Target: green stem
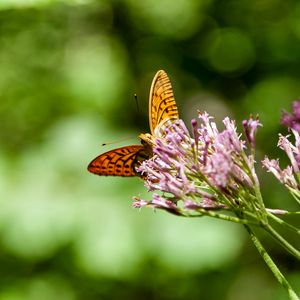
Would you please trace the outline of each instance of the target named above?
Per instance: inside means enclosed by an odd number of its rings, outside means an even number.
[[[298,234],[300,234],[300,229],[297,228],[281,219],[269,212],[268,211],[268,216],[281,225],[286,228]]]
[[[264,260],[267,265],[274,275],[275,277],[278,281],[287,291],[291,300],[299,300],[298,296],[296,294],[288,282],[278,268],[272,259],[266,251],[256,236],[248,225],[244,225],[249,234],[250,234],[252,241],[257,249],[259,253]]]
[[[275,239],[275,240],[291,254],[297,258],[299,261],[300,259],[300,252],[289,243],[275,230],[268,224],[267,224],[262,227]]]
[[[265,208],[263,200],[259,186],[257,184],[253,186],[255,187],[254,188],[255,194],[259,203],[261,208]]]
[[[299,215],[300,213],[300,211],[296,211],[292,212],[288,211],[284,214],[287,215]]]
[[[259,211],[260,214],[261,212],[261,217],[263,218],[264,222],[267,222],[267,217],[265,213],[265,207],[261,192],[260,190],[259,181],[258,179],[255,171],[253,171],[254,169],[254,164],[253,166],[249,166],[248,164],[249,160],[244,151],[242,155],[247,168],[249,173],[249,175],[253,182],[253,187],[257,202],[260,208]],[[251,154],[254,155],[254,152]]]
[[[299,193],[300,192],[293,190],[295,189],[289,188],[289,190],[296,201],[300,204]]]
[[[207,216],[233,222],[235,223],[251,225],[260,226],[262,225],[258,222],[253,221],[236,217],[228,215],[222,214],[207,210],[198,208],[197,211],[198,212],[202,214],[200,216]],[[200,217],[198,216],[200,215],[191,214],[185,210],[181,210],[180,212],[183,216],[188,217]]]

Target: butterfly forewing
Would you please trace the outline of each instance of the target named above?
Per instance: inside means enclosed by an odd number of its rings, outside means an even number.
[[[135,168],[140,160],[146,155],[144,152],[144,146],[140,145],[132,145],[115,149],[102,154],[97,157],[89,164],[88,169],[89,172],[99,175],[122,176],[128,177],[137,175]]]
[[[169,120],[175,120],[179,118],[178,111],[175,100],[170,80],[167,75],[165,71],[161,70],[156,73],[156,74],[152,82],[149,98],[149,122],[151,134],[154,134],[155,129],[160,125]]]

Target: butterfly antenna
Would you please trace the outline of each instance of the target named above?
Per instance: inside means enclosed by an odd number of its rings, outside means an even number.
[[[102,142],[101,146],[105,146],[114,144],[124,141],[134,138],[132,137],[127,137],[126,138],[122,138],[122,139],[111,142],[103,143]],[[138,103],[137,95],[138,94],[134,93],[134,96],[136,104],[137,109],[138,113],[140,111]]]
[[[141,125],[140,123],[141,117],[143,111],[143,107],[141,110],[140,108],[138,98],[136,93],[135,92],[134,96],[136,104],[137,118],[136,117],[137,125],[137,126],[142,132],[144,129]]]
[[[139,105],[138,100],[137,94],[135,92],[134,96],[136,104],[138,114],[139,113],[140,113]]]
[[[101,146],[104,146],[116,144],[120,142],[121,142],[134,138],[131,136],[129,137],[123,138],[119,140],[114,141],[112,142],[102,143]]]

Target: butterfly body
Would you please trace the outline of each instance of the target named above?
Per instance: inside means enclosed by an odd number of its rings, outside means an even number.
[[[141,140],[141,145],[131,145],[118,148],[104,153],[95,158],[88,166],[88,171],[97,175],[122,176],[126,177],[135,176],[141,176],[136,170],[143,160],[148,159],[153,156],[153,147],[155,144],[155,137],[163,136],[167,123],[177,120],[179,117],[177,107],[175,101],[171,83],[165,71],[161,70],[155,74],[150,90],[149,101],[149,121],[151,134],[149,133],[142,133],[138,136]]]

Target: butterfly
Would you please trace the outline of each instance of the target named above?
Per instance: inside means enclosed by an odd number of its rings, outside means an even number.
[[[164,135],[164,130],[166,127],[168,122],[179,119],[178,111],[174,97],[174,95],[170,80],[166,72],[162,70],[159,70],[154,77],[151,85],[149,99],[149,122],[151,134],[147,133],[141,133],[139,137],[141,141],[141,145],[131,145],[118,148],[101,154],[91,161],[88,167],[88,171],[97,175],[124,176],[124,177],[137,176],[141,176],[136,170],[143,160],[148,159],[153,155],[152,150],[155,143],[154,141],[155,137],[160,137]]]

